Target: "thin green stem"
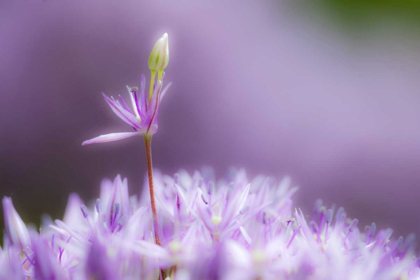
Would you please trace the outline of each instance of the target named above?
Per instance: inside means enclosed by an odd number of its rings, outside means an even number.
[[[156,71],[155,70],[151,70],[151,78],[149,92],[149,103],[152,99],[154,88],[155,79],[156,75]]]

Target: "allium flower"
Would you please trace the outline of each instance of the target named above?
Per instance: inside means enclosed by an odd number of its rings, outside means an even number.
[[[215,182],[196,172],[191,176],[184,170],[171,177],[155,172],[156,195],[161,245],[155,244],[150,203],[148,199],[128,195],[128,181],[118,176],[113,181],[107,180],[102,181],[99,199],[87,207],[74,193],[70,197],[63,221],[57,220],[52,224],[42,226],[39,232],[29,230],[30,241],[23,250],[19,242],[9,242],[10,237],[6,235],[5,247],[0,252],[0,279],[137,279],[158,280],[162,270],[168,279],[182,280],[205,279],[243,279],[247,280],[266,279],[420,279],[419,261],[414,256],[414,238],[411,234],[406,238],[392,238],[392,229],[378,230],[374,223],[363,230],[359,229],[357,219],[349,219],[343,208],[336,209],[325,207],[320,200],[316,202],[314,211],[310,218],[292,207],[292,196],[297,188],[291,188],[289,178],[278,182],[271,178],[258,177],[249,182],[244,171],[234,172],[229,178]],[[9,210],[11,199],[3,199],[3,209]]]
[[[150,101],[145,92],[145,76],[142,74],[140,91],[138,92],[138,88],[127,86],[132,105],[132,109],[131,110],[120,95],[118,101],[103,94],[105,100],[116,115],[135,130],[134,132],[128,132],[114,133],[103,135],[97,137],[83,142],[82,145],[87,145],[97,143],[104,143],[123,139],[139,135],[152,135],[156,133],[158,129],[158,112],[159,106],[170,84],[161,92],[162,82],[158,81],[152,95],[152,99]]]
[[[131,87],[127,86],[128,93],[131,101],[131,109],[120,95],[117,99],[111,98],[103,93],[103,97],[115,114],[122,120],[135,130],[132,132],[128,132],[114,133],[103,135],[97,137],[83,142],[82,145],[87,145],[97,143],[104,143],[123,139],[139,135],[152,135],[156,133],[158,129],[158,115],[160,103],[171,84],[168,84],[162,91],[163,75],[163,71],[166,67],[169,61],[168,38],[166,32],[157,42],[151,53],[149,61],[150,66],[152,62],[153,70],[151,67],[151,79],[149,96],[146,92],[146,84],[144,75],[141,76],[141,83],[140,90],[136,87]],[[156,84],[155,79],[156,70],[159,72]]]

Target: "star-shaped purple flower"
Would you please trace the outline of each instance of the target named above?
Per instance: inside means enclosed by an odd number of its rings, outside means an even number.
[[[162,91],[162,87],[164,74],[163,70],[168,66],[169,59],[168,36],[166,32],[156,43],[149,58],[149,67],[151,71],[151,77],[149,94],[146,96],[146,84],[144,74],[141,78],[141,86],[139,92],[137,87],[131,87],[127,86],[131,102],[132,107],[131,109],[120,95],[118,99],[111,98],[103,93],[105,100],[117,116],[134,129],[134,132],[129,132],[113,133],[99,136],[83,142],[82,145],[87,145],[97,143],[102,143],[114,141],[132,137],[137,135],[141,135],[149,137],[156,133],[158,128],[158,114],[159,106],[167,90],[170,86],[170,83]]]
[[[114,113],[122,120],[133,128],[135,132],[127,132],[113,133],[99,136],[83,142],[82,145],[86,145],[98,143],[102,143],[120,140],[138,135],[152,135],[156,133],[158,129],[158,115],[159,105],[171,84],[168,84],[162,91],[162,81],[157,82],[151,98],[148,98],[145,91],[145,76],[142,74],[140,92],[137,87],[127,87],[131,101],[132,108],[131,109],[120,95],[118,99],[110,97],[103,93],[103,96],[105,100],[111,108]]]

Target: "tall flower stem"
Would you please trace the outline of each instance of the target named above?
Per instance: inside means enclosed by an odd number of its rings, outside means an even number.
[[[153,179],[153,166],[152,162],[151,145],[152,136],[150,135],[144,135],[144,140],[146,149],[147,163],[148,174],[149,186],[150,197],[151,203],[151,207],[153,219],[153,228],[155,237],[155,241],[157,245],[161,246],[158,229],[159,229],[158,225],[158,221],[156,208],[154,192]]]
[[[155,243],[160,246],[162,246],[159,236],[158,228],[159,230],[158,221],[156,207],[154,192],[153,177],[153,166],[152,161],[151,144],[152,136],[150,135],[144,135],[144,140],[146,149],[147,165],[148,172],[149,186],[149,190],[151,202],[151,207],[153,219],[153,227],[155,238]],[[159,279],[165,280],[166,278],[166,273],[163,269],[160,271],[160,275]]]

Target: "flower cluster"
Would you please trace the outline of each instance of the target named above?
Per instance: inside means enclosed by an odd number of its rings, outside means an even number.
[[[279,182],[261,175],[249,182],[244,171],[231,172],[226,178],[216,182],[210,168],[190,175],[182,170],[173,177],[155,172],[156,199],[161,247],[155,244],[150,203],[150,196],[146,193],[140,196],[129,196],[127,180],[117,176],[113,181],[104,180],[101,185],[100,197],[93,203],[85,205],[77,194],[70,195],[63,219],[54,221],[45,218],[39,231],[26,226],[14,208],[11,198],[5,197],[2,202],[6,226],[4,245],[0,252],[0,279],[158,279],[164,270],[167,279],[186,280],[195,279],[417,279],[420,275],[418,261],[414,256],[414,240],[413,236],[392,238],[392,229],[377,230],[375,223],[361,230],[356,219],[349,219],[343,209],[326,208],[319,200],[311,217],[304,215],[300,209],[293,209],[291,199],[297,188],[290,188],[290,180],[286,178]]]

